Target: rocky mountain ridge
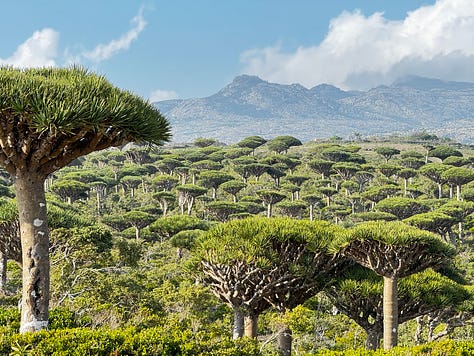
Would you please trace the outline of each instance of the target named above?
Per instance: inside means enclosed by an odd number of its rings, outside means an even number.
[[[227,143],[232,143],[250,135],[258,135],[269,138],[279,135],[292,135],[303,141],[334,136],[349,137],[354,134],[367,135],[380,135],[426,131],[442,136],[447,136],[466,143],[474,143],[474,83],[460,82],[448,82],[434,79],[411,76],[400,79],[389,86],[381,86],[365,91],[345,91],[329,84],[321,84],[309,89],[297,84],[285,85],[267,82],[255,76],[243,75],[237,77],[228,85],[215,94],[205,98],[167,100],[154,103],[157,108],[167,117],[172,124],[175,142],[190,142],[198,137],[214,138]]]

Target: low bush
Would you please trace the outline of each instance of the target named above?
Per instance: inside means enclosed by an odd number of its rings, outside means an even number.
[[[112,330],[79,328],[69,329],[59,329],[34,333],[19,334],[6,327],[0,327],[0,355],[39,355],[73,356],[96,355],[100,356],[121,355],[190,355],[243,356],[267,356],[271,353],[276,355],[275,351],[261,352],[262,346],[257,341],[245,338],[234,341],[217,330],[201,330],[193,333],[186,325],[163,326],[145,329],[138,331],[134,328]],[[404,356],[422,355],[431,356],[461,356],[474,354],[474,341],[463,341],[443,340],[443,341],[410,347],[397,347],[389,351],[378,350],[372,351],[362,349],[339,351],[321,350],[315,353],[304,355],[327,356],[379,356],[383,355]]]
[[[98,355],[102,356],[119,355],[215,355],[223,356],[240,355],[261,355],[258,343],[253,340],[245,339],[234,341],[227,337],[219,336],[212,332],[204,331],[193,332],[184,326],[175,325],[150,328],[138,331],[134,328],[112,330],[79,328],[71,329],[59,329],[34,333],[19,334],[6,327],[0,327],[0,355],[19,354],[70,356]]]
[[[466,356],[474,354],[474,341],[464,341],[445,340],[441,341],[410,347],[397,347],[389,351],[378,350],[372,351],[363,349],[339,351],[322,350],[312,355],[319,356],[338,356],[342,355],[347,356],[379,356],[383,355],[398,356]]]

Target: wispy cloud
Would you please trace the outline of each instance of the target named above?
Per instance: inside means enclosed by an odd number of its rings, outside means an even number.
[[[167,100],[176,99],[180,96],[174,91],[160,90],[155,90],[150,94],[149,101],[151,102],[155,102]]]
[[[131,21],[133,27],[126,33],[117,39],[113,40],[106,44],[99,44],[93,50],[74,53],[67,48],[58,59],[59,32],[49,28],[36,31],[25,42],[18,46],[14,53],[9,58],[0,58],[0,65],[9,65],[22,68],[33,67],[53,67],[59,65],[67,65],[75,63],[79,63],[86,59],[97,63],[109,59],[121,51],[128,50],[133,41],[135,41],[146,26],[146,22],[144,18],[141,9],[138,14]]]
[[[409,74],[414,74],[450,80],[474,81],[474,17],[474,5],[472,0],[438,0],[435,4],[423,7],[408,13],[405,19],[400,21],[392,21],[385,18],[383,13],[376,13],[366,18],[359,10],[352,13],[345,12],[332,20],[326,38],[319,44],[309,47],[301,47],[290,53],[283,51],[280,45],[246,51],[240,56],[244,67],[243,72],[258,75],[267,80],[283,83],[298,82],[310,87],[320,83],[328,83],[347,88],[362,89],[376,85],[390,83],[398,77]]]
[[[33,67],[48,67],[55,66],[59,39],[59,33],[50,28],[46,28],[35,32],[34,31],[33,35],[20,45],[19,45],[11,57],[4,59],[0,58],[0,65],[9,65],[22,68]]]
[[[133,27],[126,33],[119,38],[113,40],[106,44],[100,44],[96,46],[93,50],[83,52],[82,56],[87,59],[96,62],[100,62],[106,60],[110,58],[121,51],[128,49],[132,43],[134,41],[138,38],[139,34],[143,31],[147,24],[142,14],[142,8],[137,15],[131,21]]]

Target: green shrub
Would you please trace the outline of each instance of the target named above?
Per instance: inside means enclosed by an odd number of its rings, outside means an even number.
[[[35,355],[67,355],[76,356],[90,355],[107,356],[115,354],[124,355],[203,355],[235,356],[244,355],[254,356],[261,355],[257,341],[246,339],[234,341],[228,337],[204,330],[194,333],[184,325],[162,326],[138,331],[134,328],[112,330],[75,328],[77,329],[59,329],[34,333],[17,334],[6,328],[0,328],[0,355],[17,354],[28,351]]]
[[[13,308],[9,307],[11,308],[0,308],[0,326],[5,327],[7,327],[13,330],[19,330],[20,324],[20,313],[18,309],[17,308]]]
[[[410,347],[397,347],[389,351],[385,351],[381,350],[371,351],[363,349],[339,351],[322,350],[312,355],[323,356],[337,356],[341,355],[348,356],[377,356],[381,355],[400,356],[466,356],[474,354],[474,341],[464,341],[442,340],[443,341],[429,343],[427,344]]]

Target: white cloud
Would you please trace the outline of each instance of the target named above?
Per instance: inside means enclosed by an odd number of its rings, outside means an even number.
[[[142,10],[140,10],[137,16],[132,19],[131,22],[133,26],[130,30],[119,38],[113,40],[106,44],[99,44],[91,51],[82,52],[82,56],[90,60],[97,62],[103,61],[108,59],[122,50],[126,50],[130,47],[131,43],[137,39],[139,34],[143,31],[147,24],[145,20],[142,15]]]
[[[18,46],[14,53],[11,57],[4,59],[0,58],[0,65],[9,65],[22,68],[31,67],[48,67],[56,65],[55,59],[57,55],[57,50],[59,37],[59,33],[49,28],[45,28],[34,32],[32,36],[25,41],[25,42]]]
[[[155,102],[167,100],[176,99],[180,96],[174,91],[159,90],[155,90],[150,94],[149,101],[151,102]]]
[[[241,56],[245,73],[258,75],[267,80],[282,83],[291,83],[298,82],[309,87],[322,83],[329,83],[345,88],[363,89],[380,84],[387,84],[401,76],[411,74],[433,77],[449,80],[474,81],[474,14],[474,2],[470,0],[438,0],[435,4],[423,7],[408,13],[404,20],[394,21],[386,19],[382,13],[376,13],[366,17],[358,11],[352,13],[344,12],[330,22],[328,34],[320,44],[309,47],[301,47],[292,53],[285,53],[279,45],[246,51]]]

